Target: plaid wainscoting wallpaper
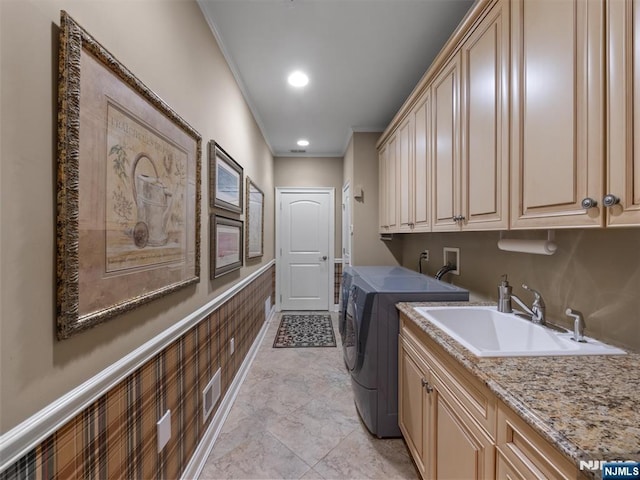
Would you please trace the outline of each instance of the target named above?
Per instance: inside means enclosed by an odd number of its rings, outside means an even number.
[[[339,304],[340,291],[342,278],[342,261],[338,262],[335,262],[334,267],[334,304]]]
[[[32,480],[65,479],[175,479],[180,477],[220,404],[220,399],[207,420],[203,424],[202,391],[217,370],[221,368],[221,400],[225,395],[265,320],[265,302],[268,297],[275,298],[275,267],[271,267],[241,291],[77,415],[0,475],[0,480],[27,479]],[[157,453],[156,423],[167,409],[171,410],[171,438],[161,453]],[[235,353],[230,356],[228,340],[235,337]]]

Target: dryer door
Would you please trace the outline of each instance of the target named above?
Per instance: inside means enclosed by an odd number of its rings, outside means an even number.
[[[346,364],[349,370],[353,371],[356,367],[358,355],[358,314],[363,312],[358,312],[358,308],[356,300],[357,296],[357,289],[354,285],[350,290],[347,306],[345,320],[345,330],[343,342],[344,358]]]

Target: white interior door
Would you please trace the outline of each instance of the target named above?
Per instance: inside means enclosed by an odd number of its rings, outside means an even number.
[[[278,206],[278,242],[279,254],[278,263],[280,299],[280,310],[329,310],[329,300],[332,296],[333,277],[334,193],[332,189],[277,189]]]
[[[343,187],[342,202],[342,267],[351,265],[350,256],[351,258],[351,240],[352,236],[351,219],[351,195],[349,182]]]

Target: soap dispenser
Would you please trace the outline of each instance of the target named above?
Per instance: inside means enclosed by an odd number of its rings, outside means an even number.
[[[512,307],[511,300],[512,288],[509,284],[507,278],[507,273],[501,276],[502,280],[498,288],[499,292],[498,307],[498,311],[504,313],[512,313]]]

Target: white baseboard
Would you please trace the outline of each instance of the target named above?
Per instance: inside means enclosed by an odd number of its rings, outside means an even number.
[[[271,321],[274,317],[276,312],[275,307],[271,311],[269,317],[261,329],[253,343],[231,385],[223,398],[217,411],[214,416],[212,421],[200,441],[194,453],[182,474],[182,480],[190,480],[197,479],[200,475],[219,435],[221,431],[225,421],[238,394],[241,386],[257,353]]]

